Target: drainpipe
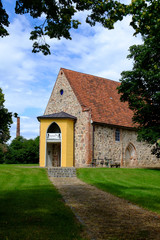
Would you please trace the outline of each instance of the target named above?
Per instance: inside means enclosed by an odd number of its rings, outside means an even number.
[[[88,118],[89,116],[88,121],[88,147],[87,160],[87,164],[91,164],[92,160],[93,153],[91,152],[93,151],[92,144],[92,137],[93,139],[92,132],[93,134],[92,127],[92,122],[91,115],[91,111],[89,108],[88,114]]]
[[[92,163],[94,159],[94,141],[95,143],[94,138],[95,126],[93,122],[92,125],[93,130],[92,137]]]
[[[124,153],[123,144],[123,129],[121,129],[121,135],[120,136],[122,144],[121,142],[122,146],[121,151],[121,160],[120,167],[123,167],[123,157]]]

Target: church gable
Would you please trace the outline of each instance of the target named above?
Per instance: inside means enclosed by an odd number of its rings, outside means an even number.
[[[80,112],[81,112],[81,106],[78,101],[70,85],[63,72],[63,71],[60,70],[55,84],[49,100],[44,115],[56,113],[62,111],[75,116]]]

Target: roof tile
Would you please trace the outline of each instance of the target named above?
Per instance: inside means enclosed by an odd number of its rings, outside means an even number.
[[[114,125],[126,127],[134,127],[132,120],[133,115],[133,111],[129,109],[128,104],[120,101],[120,95],[118,94],[117,87],[121,84],[118,82],[107,79],[95,76],[74,71],[62,68],[61,68],[69,82],[78,100],[81,105],[83,110],[91,110],[91,115],[94,122],[109,124]]]

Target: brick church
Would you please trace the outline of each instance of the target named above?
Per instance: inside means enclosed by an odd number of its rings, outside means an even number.
[[[158,159],[153,155],[151,155],[151,148],[146,143],[137,141],[137,135],[132,120],[133,112],[128,108],[128,104],[121,102],[117,89],[120,83],[118,82],[95,76],[61,68],[46,108],[44,115],[38,117],[40,124],[40,167],[83,167],[95,165],[100,166],[109,166],[110,163],[114,166],[129,167],[141,167],[158,166],[159,164]]]

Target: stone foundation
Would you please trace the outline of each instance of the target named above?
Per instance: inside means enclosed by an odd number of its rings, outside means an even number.
[[[51,177],[76,177],[76,169],[74,167],[68,168],[70,167],[51,167],[53,168],[48,168],[48,175]]]

